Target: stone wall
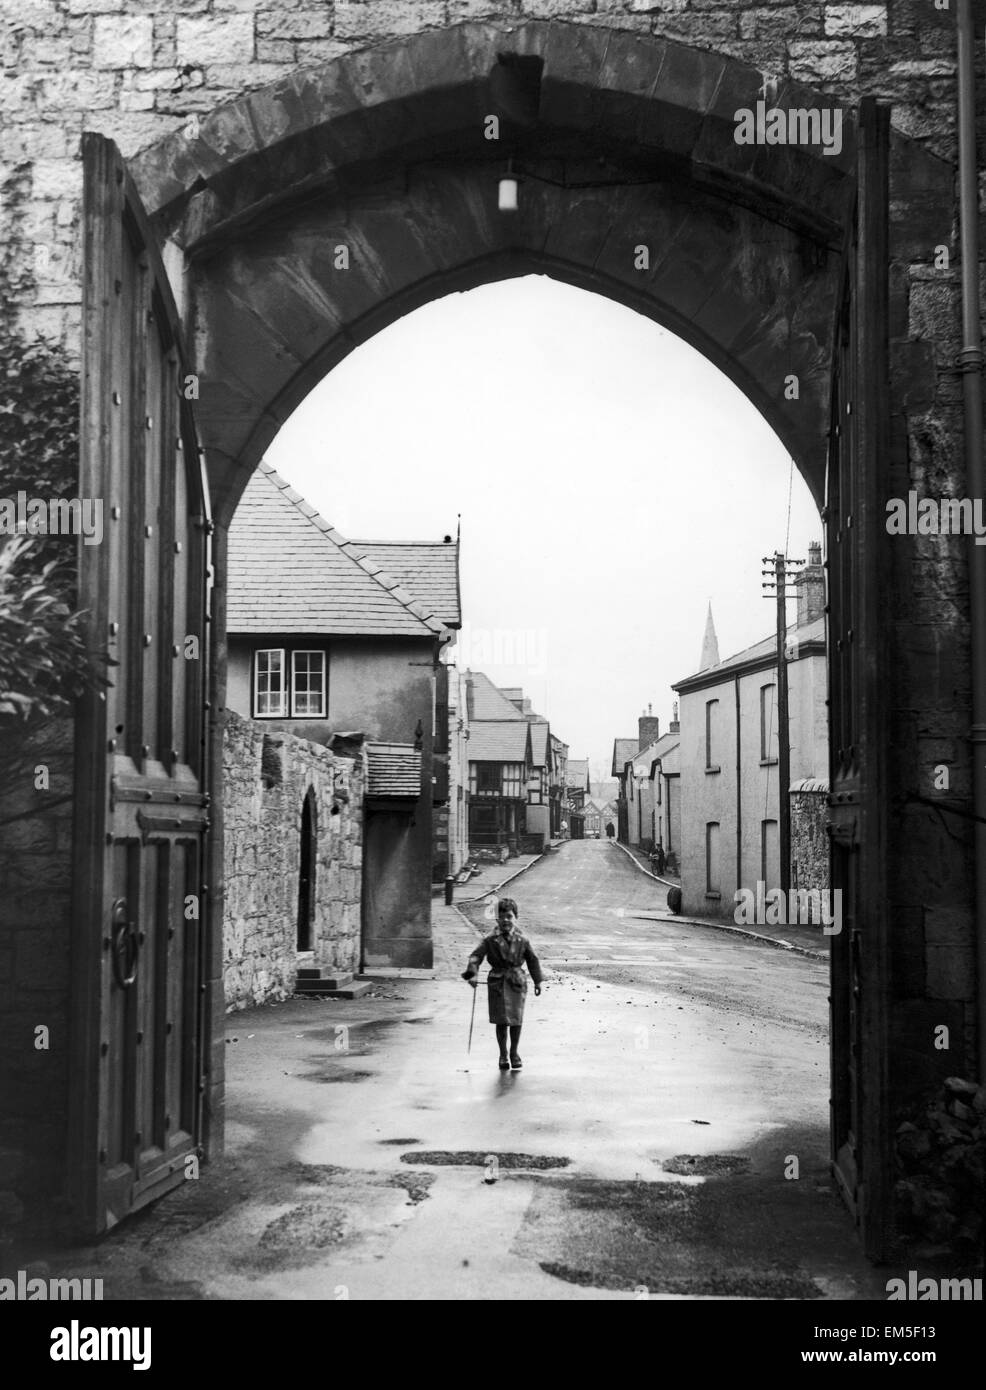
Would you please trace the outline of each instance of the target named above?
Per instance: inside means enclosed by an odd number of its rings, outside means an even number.
[[[286,998],[294,992],[297,967],[297,925],[302,815],[306,795],[311,788],[315,798],[317,834],[313,936],[314,963],[325,972],[355,972],[359,965],[364,770],[363,759],[338,757],[325,747],[229,713],[224,735],[225,815],[225,861],[224,980],[227,1011]]]
[[[62,1200],[66,1158],[70,1035],[70,960],[72,803],[72,732],[69,720],[47,725],[39,734],[26,739],[23,729],[5,720],[0,727],[0,1099],[0,1240],[17,1227],[27,1211],[39,1232],[55,1225],[66,1214]]]
[[[376,124],[373,113],[409,90],[439,85],[471,49],[496,48],[512,31],[533,47],[548,48],[551,68],[606,85],[606,28],[681,41],[660,73],[662,90],[686,110],[685,91],[703,111],[731,95],[717,58],[736,57],[763,69],[768,98],[790,77],[851,105],[864,93],[891,101],[894,128],[916,143],[908,149],[897,142],[891,164],[890,331],[892,431],[885,459],[887,495],[964,495],[961,382],[953,361],[961,344],[954,177],[948,161],[954,159],[955,14],[926,0],[888,0],[887,4],[747,3],[740,0],[354,0],[274,5],[273,0],[29,0],[7,8],[0,93],[0,249],[16,284],[25,270],[34,276],[17,298],[24,329],[52,335],[78,361],[81,266],[79,142],[83,128],[116,138],[128,158],[245,92],[370,45],[470,21],[447,45],[427,44],[413,66],[404,48],[351,65],[352,102],[365,105],[352,123],[386,146],[387,118]],[[966,543],[951,536],[894,537],[881,584],[894,679],[887,693],[887,743],[892,749],[884,797],[892,822],[886,867],[893,928],[889,1007],[893,1087],[907,1086],[917,1070],[901,1061],[905,1044],[928,1051],[931,1024],[947,1018],[957,1039],[950,1066],[965,1073],[974,1040],[975,955],[972,910],[969,717],[969,584]],[[276,101],[229,108],[201,138],[187,138],[206,174],[234,166],[239,155],[280,139]],[[951,768],[950,805],[940,812],[918,799],[935,795],[935,769],[943,763]],[[49,958],[46,944],[24,968],[60,979],[56,929]],[[583,95],[573,81],[556,83],[558,110],[576,114]],[[595,265],[590,236],[580,226],[570,261]],[[221,185],[199,198],[195,214],[203,218],[225,196]],[[380,252],[380,282],[401,268],[399,256]],[[649,89],[651,76],[626,62],[625,76]],[[440,97],[420,114],[441,129]],[[829,348],[823,335],[814,353],[823,376]],[[256,280],[276,307],[283,303],[267,278]],[[63,830],[41,835],[57,856]],[[351,892],[355,864],[337,866]],[[192,164],[174,184],[183,188],[199,166]],[[28,921],[16,925],[20,960]],[[951,252],[947,269],[936,261],[940,245]],[[540,244],[553,228],[533,222]],[[805,268],[792,252],[782,265]],[[756,267],[772,268],[767,251]]]
[[[149,0],[26,0],[6,9],[3,48],[4,81],[0,86],[0,181],[15,178],[24,183],[24,205],[0,198],[0,242],[21,242],[23,259],[37,268],[37,293],[23,306],[31,327],[61,339],[74,355],[78,352],[81,269],[79,141],[83,129],[98,131],[116,140],[126,157],[236,96],[302,68],[390,39],[469,20],[515,26],[521,20],[562,20],[664,37],[747,62],[780,80],[791,77],[848,102],[866,92],[891,100],[896,127],[946,157],[953,156],[954,16],[925,0],[891,0],[882,4],[708,0],[362,0],[326,0],[276,4],[271,0]]]
[[[801,783],[790,795],[791,869],[791,888],[804,888],[825,891],[830,887],[829,868],[830,845],[826,824],[828,787],[820,782]]]

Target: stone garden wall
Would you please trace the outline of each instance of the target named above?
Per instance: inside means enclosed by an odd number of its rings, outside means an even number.
[[[312,937],[315,964],[327,972],[356,972],[359,964],[364,773],[362,755],[355,759],[336,756],[328,748],[229,713],[224,736],[226,909],[224,924],[224,982],[227,1011],[290,997],[294,990],[297,970],[297,923],[303,804],[310,787],[314,792],[317,817],[315,909]]]
[[[829,862],[830,846],[826,825],[828,813],[827,801],[828,783],[815,782],[803,784],[790,794],[791,830],[791,887],[826,891],[829,887]]]

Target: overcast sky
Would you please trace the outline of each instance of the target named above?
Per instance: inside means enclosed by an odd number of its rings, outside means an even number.
[[[772,632],[774,607],[760,595],[762,557],[784,548],[792,461],[765,420],[724,375],[676,336],[622,305],[537,275],[450,295],[408,315],[349,355],[304,401],[270,447],[266,459],[346,537],[439,540],[462,520],[460,665],[484,670],[499,685],[521,685],[576,757],[590,757],[593,778],[608,776],[614,737],[636,737],[638,716],[650,702],[664,730],[671,715],[671,683],[697,671],[708,602],[712,603],[722,659]],[[821,540],[823,525],[797,469],[793,470],[789,555],[806,559],[809,540]]]

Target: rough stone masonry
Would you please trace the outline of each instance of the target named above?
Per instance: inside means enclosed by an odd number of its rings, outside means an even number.
[[[228,1010],[286,999],[294,992],[298,966],[297,929],[303,805],[311,792],[315,824],[314,907],[312,929],[313,959],[326,975],[354,973],[359,969],[364,759],[339,757],[325,747],[229,713],[224,731],[225,917],[223,928],[224,990]]]
[[[94,129],[114,138],[128,158],[243,94],[369,46],[468,23],[508,39],[525,22],[550,30],[573,63],[578,50],[568,31],[654,35],[686,45],[698,55],[740,59],[761,69],[768,101],[792,79],[849,108],[865,93],[891,102],[893,128],[912,142],[908,159],[891,166],[890,329],[892,426],[888,470],[891,493],[963,494],[961,382],[953,361],[960,345],[954,187],[955,16],[927,0],[890,0],[887,4],[718,3],[714,0],[537,0],[496,6],[476,0],[340,0],[333,4],[251,4],[249,0],[179,0],[179,4],[112,0],[6,3],[0,107],[0,264],[16,286],[14,309],[25,335],[41,333],[60,343],[70,363],[81,359],[80,133]],[[944,1020],[967,1051],[972,1046],[975,981],[968,824],[946,823],[912,801],[932,789],[935,767],[949,766],[954,803],[969,804],[969,594],[965,553],[958,537],[925,536],[895,544],[884,604],[895,656],[893,688],[887,694],[887,738],[891,751],[886,798],[894,813],[888,870],[895,945],[892,982],[897,1075],[927,1065],[926,1035]],[[51,1113],[43,1136],[26,1086],[0,1135],[0,1181],[23,1193],[54,1192],[65,1126]],[[11,997],[27,999],[44,973],[19,901],[17,921],[4,920]],[[33,836],[33,863],[65,889],[68,826],[55,818]],[[68,1062],[64,1037],[54,1030],[49,1075],[61,1086]],[[62,899],[42,941],[50,951],[68,925]],[[277,988],[260,970],[237,989]],[[943,243],[953,251],[949,267],[936,265],[936,247]],[[258,146],[275,143],[270,130],[249,135]],[[387,93],[367,89],[367,101],[379,101]],[[16,1063],[24,1048],[11,1040]]]
[[[657,35],[750,63],[778,82],[790,76],[848,104],[866,92],[892,101],[894,126],[948,158],[953,154],[954,37],[950,14],[937,12],[931,0],[892,0],[886,4],[722,3],[710,0],[548,0],[493,4],[477,0],[337,0],[326,3],[253,3],[249,0],[180,0],[179,4],[112,0],[29,0],[21,5],[5,0],[4,79],[0,93],[0,174],[6,194],[0,207],[0,238],[36,269],[37,287],[21,307],[28,327],[60,339],[74,358],[79,351],[81,169],[77,158],[83,128],[111,136],[128,157],[202,113],[300,68],[394,38],[475,19],[512,27],[523,19],[560,20]]]

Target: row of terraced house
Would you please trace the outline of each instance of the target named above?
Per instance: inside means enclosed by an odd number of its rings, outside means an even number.
[[[790,772],[787,787],[779,787],[777,676],[777,642],[774,634],[722,661],[710,607],[698,670],[675,684],[674,715],[664,735],[650,709],[639,718],[638,737],[614,740],[612,775],[618,779],[618,837],[623,844],[653,856],[661,873],[680,880],[682,911],[696,915],[732,917],[738,891],[765,892],[787,881],[792,889],[826,891],[829,886],[827,815],[828,790],[827,685],[824,620],[824,575],[819,544],[809,546],[809,562],[796,581],[797,617],[787,630],[784,656],[789,690],[788,729]],[[782,795],[787,798],[790,817],[790,843],[785,865],[781,864],[780,812]]]
[[[431,967],[431,911],[434,888],[459,875],[473,854],[502,857],[538,850],[565,833],[569,816],[568,749],[519,689],[499,690],[485,674],[457,669],[455,640],[462,623],[458,540],[389,542],[345,539],[267,464],[260,464],[245,491],[231,528],[227,603],[228,677],[224,716],[225,826],[224,979],[227,1009],[284,998],[296,991],[353,995],[367,987],[355,977],[379,967]]]

